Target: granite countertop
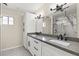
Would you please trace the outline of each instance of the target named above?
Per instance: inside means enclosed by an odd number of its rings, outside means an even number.
[[[61,40],[64,42],[70,43],[68,44],[70,45],[66,46],[62,45],[51,41],[49,40],[57,40],[58,41],[57,37],[54,36],[54,37],[49,36],[45,35],[41,35],[40,33],[40,35],[29,33],[27,35],[33,38],[43,42],[53,46],[57,48],[61,49],[72,54],[79,56],[79,42],[67,40],[68,41]],[[59,41],[61,41],[60,39]]]

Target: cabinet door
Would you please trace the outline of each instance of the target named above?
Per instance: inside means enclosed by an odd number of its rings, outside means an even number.
[[[54,47],[45,43],[42,43],[42,56],[73,56],[73,55],[60,49]]]
[[[34,55],[33,48],[33,39],[30,37],[28,37],[28,50],[32,53],[30,54]]]
[[[33,56],[41,56],[41,42],[33,38],[29,37],[28,38],[28,49],[31,53]]]
[[[23,43],[25,48],[28,49],[28,42],[27,37],[24,33],[23,38]]]

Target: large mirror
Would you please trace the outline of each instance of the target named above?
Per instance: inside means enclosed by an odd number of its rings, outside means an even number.
[[[59,34],[62,34],[62,35],[65,34],[67,37],[77,37],[77,7],[76,7],[76,4],[72,4],[70,7],[61,12],[61,11],[58,11],[59,12],[53,13],[53,15],[51,14],[51,16],[50,15],[48,17],[45,17],[43,18],[43,33],[46,33],[46,34],[59,35]],[[52,17],[51,17],[52,16]]]

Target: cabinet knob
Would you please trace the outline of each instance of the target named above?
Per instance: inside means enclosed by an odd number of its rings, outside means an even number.
[[[34,49],[38,51],[38,50],[35,46]]]
[[[38,42],[34,40],[35,43],[38,44]]]
[[[28,41],[28,45],[30,48],[30,41]]]
[[[36,54],[33,55],[36,56]]]

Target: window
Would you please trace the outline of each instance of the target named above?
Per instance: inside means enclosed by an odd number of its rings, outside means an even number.
[[[2,24],[9,25],[13,25],[13,17],[9,16],[3,16]]]
[[[2,17],[0,15],[0,26],[2,23]]]
[[[8,24],[8,17],[7,16],[3,16],[3,20],[2,23],[4,24]]]

